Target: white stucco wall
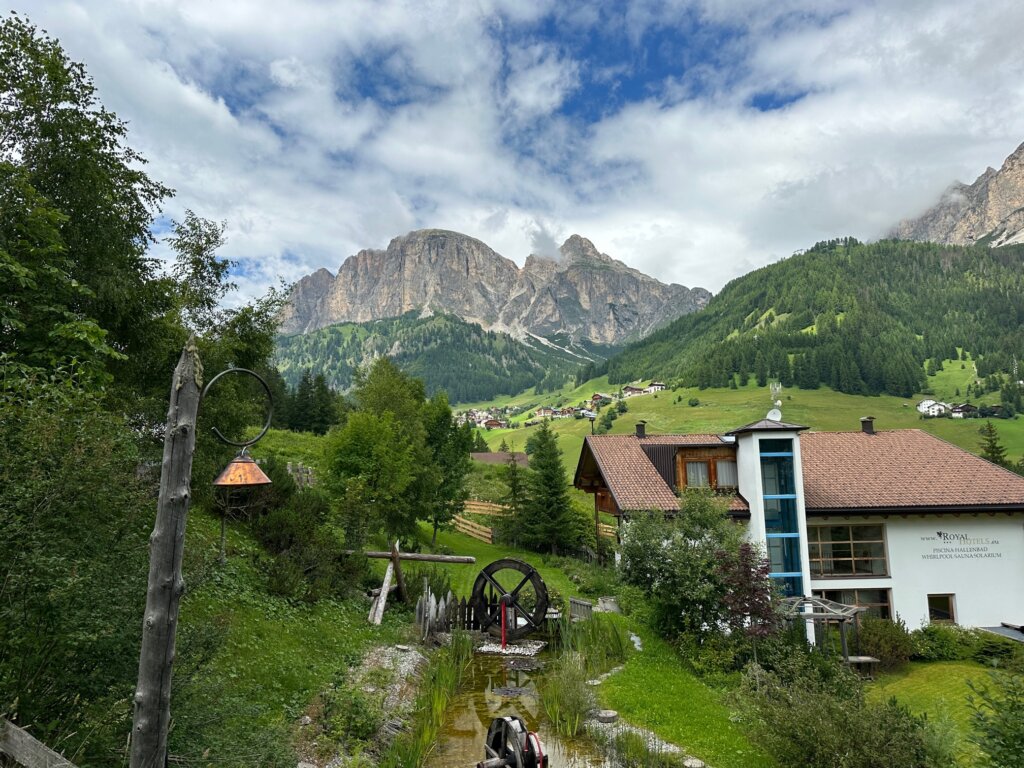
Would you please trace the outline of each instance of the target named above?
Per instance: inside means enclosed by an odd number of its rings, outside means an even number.
[[[1024,623],[1024,513],[1011,515],[927,515],[923,516],[813,519],[809,523],[838,525],[871,523],[885,525],[889,577],[841,579],[813,579],[811,589],[891,589],[892,609],[913,629],[928,621],[927,594],[955,594],[956,622],[965,626],[995,626],[1002,622]]]

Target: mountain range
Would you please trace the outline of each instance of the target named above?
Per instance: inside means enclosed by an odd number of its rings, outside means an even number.
[[[602,253],[587,239],[574,234],[551,256],[530,254],[521,268],[479,240],[456,232],[428,228],[394,238],[385,250],[365,249],[345,260],[336,276],[324,268],[298,281],[282,314],[282,334],[306,333],[341,322],[361,323],[401,316],[414,311],[425,317],[437,313],[453,315],[488,331],[505,332],[516,338],[561,336],[578,343],[618,346],[642,338],[658,327],[706,305],[711,296],[707,290],[674,284],[666,285]]]

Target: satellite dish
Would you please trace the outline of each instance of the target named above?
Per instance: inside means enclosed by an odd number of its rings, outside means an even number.
[[[780,422],[782,418],[782,412],[777,408],[773,408],[767,413],[766,418],[771,421]]]

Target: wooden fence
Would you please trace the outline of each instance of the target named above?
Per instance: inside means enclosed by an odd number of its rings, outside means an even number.
[[[617,538],[617,532],[615,526],[602,523],[598,523],[597,528],[601,536],[612,538]]]
[[[491,590],[485,593],[486,615],[478,616],[473,604],[466,598],[458,599],[449,591],[445,596],[438,598],[426,587],[417,602],[415,613],[416,622],[421,638],[425,639],[439,632],[450,632],[456,629],[477,631],[481,629],[481,618],[486,620],[487,616],[500,616],[499,595]],[[517,609],[512,607],[508,619],[511,627],[518,626],[519,616]]]
[[[314,473],[311,467],[306,466],[300,462],[296,463],[289,462],[285,465],[287,471],[300,489],[315,486],[317,481]]]
[[[592,618],[593,612],[593,604],[588,601],[572,597],[569,598],[570,616],[571,619],[588,619]]]
[[[17,764],[26,768],[76,768],[73,764],[57,753],[47,747],[24,730],[0,717],[0,756],[5,755]]]
[[[504,505],[473,499],[468,499],[464,504],[464,512],[469,513],[488,516],[500,516],[506,514],[507,509]]]
[[[480,524],[458,515],[454,516],[454,522],[456,530],[464,534],[489,544],[493,544],[493,530],[489,527]]]

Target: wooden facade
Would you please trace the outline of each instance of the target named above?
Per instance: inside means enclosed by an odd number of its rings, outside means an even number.
[[[718,460],[736,461],[736,450],[734,446],[711,447],[680,447],[676,454],[676,479],[675,487],[681,491],[687,487],[687,475],[686,466],[687,462],[705,462],[708,466],[709,486],[713,489],[718,490],[717,464]],[[729,490],[734,490],[735,486],[729,486]]]

